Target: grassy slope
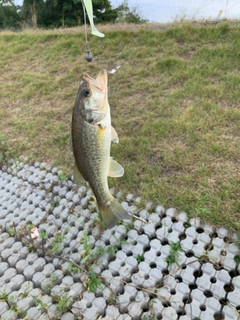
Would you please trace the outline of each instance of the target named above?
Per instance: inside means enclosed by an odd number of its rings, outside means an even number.
[[[49,162],[71,173],[72,157],[68,145],[72,110],[82,73],[87,72],[93,76],[103,67],[109,70],[116,65],[121,65],[121,69],[114,75],[109,75],[109,98],[112,116],[112,122],[119,135],[120,143],[112,146],[112,154],[125,168],[124,178],[110,180],[110,186],[114,185],[126,193],[131,192],[143,198],[188,212],[192,216],[198,216],[211,223],[230,227],[238,231],[240,227],[240,180],[239,167],[240,151],[239,136],[240,112],[239,105],[240,77],[240,30],[238,26],[230,26],[226,24],[217,27],[185,25],[164,30],[105,31],[106,37],[102,39],[90,36],[90,46],[95,59],[90,65],[84,59],[85,54],[84,35],[78,32],[50,32],[0,33],[0,71],[0,144],[1,148],[11,147],[13,156],[33,156],[36,160]]]

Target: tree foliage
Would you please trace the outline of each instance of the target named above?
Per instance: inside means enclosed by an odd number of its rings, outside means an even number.
[[[68,27],[75,26],[79,25],[83,23],[83,11],[82,4],[81,0],[24,0],[22,8],[22,14],[25,20],[32,23],[32,18],[34,7],[36,14],[38,27],[43,27],[47,28],[52,27]],[[93,11],[96,22],[114,22],[117,17],[117,11],[111,7],[109,0],[92,0],[93,6]]]
[[[84,14],[81,0],[23,0],[22,6],[15,6],[13,0],[0,0],[0,28],[18,28],[23,24],[34,27],[47,28],[69,27],[81,25],[84,21]],[[142,19],[137,7],[130,8],[128,4],[128,0],[123,0],[122,4],[113,10],[109,0],[92,0],[93,6],[94,21],[97,23],[119,22],[138,23],[146,22],[146,20]]]
[[[139,7],[135,6],[132,8],[129,7],[128,0],[123,0],[122,4],[119,5],[116,9],[118,13],[118,17],[117,20],[118,22],[137,23],[143,23],[147,22],[147,20],[142,18],[138,8]]]
[[[6,1],[0,0],[0,29],[8,28],[12,28],[14,29],[19,28],[21,20],[21,17],[19,13],[20,8],[19,6],[15,6],[13,2],[11,1]]]

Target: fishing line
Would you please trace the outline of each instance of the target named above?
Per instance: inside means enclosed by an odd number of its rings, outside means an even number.
[[[85,58],[87,62],[91,62],[93,58],[92,54],[91,53],[88,42],[87,34],[87,30],[86,15],[86,10],[85,6],[83,2],[83,0],[81,1],[82,3],[84,18],[84,23],[85,35],[86,51],[87,53]]]

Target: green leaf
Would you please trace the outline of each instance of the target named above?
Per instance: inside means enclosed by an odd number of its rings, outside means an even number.
[[[98,287],[100,289],[102,285],[102,280],[92,271],[90,271],[89,277],[88,290],[91,292],[95,292]]]

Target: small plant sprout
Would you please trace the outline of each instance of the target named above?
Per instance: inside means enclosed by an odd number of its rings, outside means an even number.
[[[60,312],[61,312],[61,314],[65,313],[69,308],[69,298],[66,293],[60,298],[60,299],[56,305],[57,310]]]
[[[58,280],[58,278],[56,274],[54,273],[53,273],[48,280],[45,286],[44,285],[45,289],[51,290],[56,284]]]
[[[18,307],[16,301],[15,302],[16,297],[14,296],[10,296],[6,293],[6,289],[5,289],[1,292],[0,293],[0,302],[1,300],[3,301],[7,304],[10,311],[18,315],[20,315],[22,311],[22,308]]]
[[[61,181],[66,181],[67,180],[67,176],[63,174],[64,173],[60,170],[58,173],[58,180]]]
[[[80,241],[81,244],[83,244],[83,248],[80,254],[82,260],[85,266],[92,262],[94,255],[92,251],[92,247],[94,246],[90,243],[91,239],[90,236],[88,236],[87,232],[84,232],[83,237]]]
[[[6,230],[9,235],[10,236],[14,236],[15,235],[14,228],[7,227]]]
[[[52,282],[54,282],[58,281],[58,278],[56,274],[54,273],[50,276],[49,280]]]
[[[180,255],[180,252],[183,252],[183,250],[181,246],[180,242],[170,242],[170,252],[169,256],[165,258],[165,260],[168,264],[169,268],[171,268],[173,264],[177,264],[177,266],[179,266],[178,259]]]
[[[234,256],[234,260],[237,265],[239,265],[240,263],[240,254],[237,254],[239,255]]]
[[[93,292],[95,292],[97,288],[101,289],[102,284],[102,280],[95,274],[93,270],[91,270],[89,274],[89,278],[87,280],[88,287],[88,291]]]
[[[47,303],[43,303],[42,299],[35,296],[31,296],[35,302],[36,306],[39,307],[39,308],[41,312],[45,312],[49,306]]]
[[[46,232],[44,231],[40,231],[39,234],[40,239],[45,239],[46,237]]]
[[[5,288],[4,289],[1,293],[0,291],[0,300],[5,301],[6,303],[8,296],[8,295]]]
[[[68,267],[69,272],[74,273],[79,273],[80,269],[80,267],[79,269],[76,265],[75,266],[72,262]]]
[[[55,197],[54,201],[51,203],[52,207],[54,208],[59,206],[60,205],[60,201],[58,197]]]
[[[115,245],[111,246],[109,246],[106,251],[108,253],[112,255],[112,256],[116,256],[116,254],[118,250],[117,246]]]
[[[107,252],[106,249],[101,246],[98,246],[95,253],[97,257],[101,256]]]
[[[134,258],[136,259],[138,263],[143,262],[145,260],[144,255],[144,253],[140,254],[139,254]]]
[[[61,250],[61,246],[62,242],[65,238],[66,237],[62,234],[58,233],[55,238],[51,245],[50,253],[54,254],[55,253],[59,253]]]

